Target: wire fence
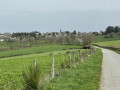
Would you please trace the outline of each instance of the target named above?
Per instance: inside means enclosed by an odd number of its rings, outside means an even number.
[[[85,60],[89,56],[96,51],[95,50],[94,48],[90,49],[82,51],[81,50],[73,51],[69,52],[71,51],[67,51],[66,54],[60,56],[62,57],[58,60],[55,60],[57,59],[53,57],[51,61],[51,64],[49,60],[49,62],[45,62],[50,64],[44,65],[41,65],[40,68],[42,71],[43,76],[44,74],[42,81],[43,82],[44,82],[49,79],[52,78],[53,78],[57,75],[58,77],[60,74],[62,69],[69,68],[71,68],[72,63],[73,64],[78,64],[76,63],[81,62]],[[16,80],[5,84],[6,85],[0,86],[0,89],[2,89],[7,86],[11,85],[13,83],[21,80],[22,79],[23,79],[21,75],[21,78],[20,78]],[[30,66],[28,65],[26,66],[25,66],[21,68],[14,70],[12,70],[12,71],[1,74],[0,77],[4,75],[8,74],[12,72],[15,72],[24,68],[28,68]],[[26,87],[26,86],[30,84],[30,82],[22,86],[17,88],[17,90],[21,90]],[[32,65],[34,65],[34,69],[36,65],[36,58],[33,64],[29,64]]]

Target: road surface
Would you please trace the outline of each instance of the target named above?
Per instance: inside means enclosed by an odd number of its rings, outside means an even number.
[[[110,50],[106,49],[102,49],[103,54],[102,69],[102,73],[100,86],[100,90],[120,90],[120,54],[118,54]]]

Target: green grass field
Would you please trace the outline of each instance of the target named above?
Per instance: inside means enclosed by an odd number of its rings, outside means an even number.
[[[72,70],[68,69],[64,70],[61,75],[60,77],[57,77],[52,80],[49,81],[45,83],[41,90],[99,90],[100,77],[101,73],[102,56],[102,54],[101,50],[97,50],[95,54],[91,55],[88,59],[83,62],[82,62],[75,67],[77,68],[70,69]]]
[[[116,46],[120,46],[120,40],[116,40],[114,41],[109,41],[103,42],[93,43],[93,45],[99,46],[105,48],[115,51],[115,52],[120,54],[120,48],[112,48],[111,46],[115,47]],[[106,46],[107,46],[107,47],[106,48]],[[108,46],[109,46],[109,47],[108,48]]]
[[[67,51],[71,51],[71,52],[80,50],[85,51],[84,50],[79,48],[81,48],[81,46],[67,45],[63,45],[54,44],[50,45],[47,45],[34,47],[21,49],[16,50],[12,50],[8,51],[0,52],[0,84],[0,90],[12,90],[21,89],[22,86],[23,88],[23,84],[21,83],[22,77],[22,73],[23,71],[27,72],[29,71],[28,68],[30,65],[33,65],[33,62],[36,57],[37,61],[37,64],[39,64],[42,71],[42,75],[45,76],[49,74],[50,74],[52,61],[52,57],[54,56],[55,62],[55,71],[58,71],[58,69],[61,63],[62,63],[63,55],[64,53],[65,57],[64,56],[65,60],[66,61],[68,62],[68,55],[66,53]],[[88,59],[87,61],[89,61]],[[73,59],[73,56],[72,57]],[[3,57],[5,58],[2,58]]]
[[[120,40],[115,40],[117,41],[109,41],[103,42],[93,43],[100,46],[120,46]]]
[[[120,37],[116,36],[118,37],[112,38],[104,38],[104,35],[100,35],[98,36],[94,36],[94,43],[101,42],[111,41],[120,40]]]
[[[62,57],[64,53],[65,55],[65,60],[68,60],[68,56],[66,54],[67,51],[74,51],[78,51],[78,49],[73,49],[71,50],[69,48],[72,46],[68,47],[70,46],[65,46],[61,48],[60,47],[56,45],[56,48],[54,48],[49,46],[49,50],[44,47],[43,50],[45,51],[46,49],[46,52],[45,53],[35,54],[28,55],[18,56],[13,57],[1,58],[0,61],[0,89],[6,89],[4,90],[8,89],[12,90],[16,89],[15,90],[22,87],[23,86],[21,82],[22,76],[21,78],[22,72],[22,71],[26,71],[27,73],[29,65],[33,64],[34,58],[38,59],[37,60],[37,64],[39,64],[41,69],[42,69],[43,72],[42,72],[44,75],[49,73],[49,75],[51,70],[52,56],[50,56],[51,52],[47,52],[47,49],[48,51],[52,49],[53,52],[52,53],[55,59],[55,70],[57,70],[57,69],[60,65],[63,57]],[[63,48],[69,49],[69,50],[61,50],[59,49],[63,49]]]
[[[24,55],[38,53],[48,52],[52,52],[62,50],[75,49],[80,49],[81,47],[81,46],[67,45],[51,44],[53,45],[50,45],[38,46],[36,47],[26,48],[14,50],[4,51],[5,52],[0,52],[0,58],[7,57],[15,56]]]
[[[4,47],[8,48],[12,47],[21,48],[21,44],[22,46],[21,42],[17,43],[15,42],[3,41],[4,42],[0,42],[0,46],[4,46]],[[38,46],[45,43],[46,42],[42,41],[36,40],[37,41],[29,42],[24,43],[29,46]]]

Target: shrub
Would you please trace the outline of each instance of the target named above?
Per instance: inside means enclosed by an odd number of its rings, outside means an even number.
[[[33,90],[31,89],[35,90],[39,90],[39,88],[42,78],[41,71],[39,65],[36,65],[36,69],[34,70],[32,65],[30,65],[29,69],[29,73],[26,73],[24,70],[22,74],[24,80],[22,82],[25,88],[25,90]]]
[[[105,38],[115,38],[115,33],[113,32],[109,34],[104,37]]]

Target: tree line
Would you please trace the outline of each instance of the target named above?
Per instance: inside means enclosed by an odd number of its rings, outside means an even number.
[[[92,32],[92,34],[97,36],[98,35],[107,35],[113,33],[120,33],[120,26],[108,26],[105,30],[105,31],[96,32]]]
[[[23,38],[30,37],[34,37],[36,40],[36,37],[41,35],[41,33],[37,31],[33,31],[35,32],[20,32],[14,33],[10,36],[14,38],[15,37],[20,39],[21,41]]]
[[[116,33],[120,32],[120,27],[118,26],[113,27],[115,26],[108,26],[106,29],[105,34],[108,34],[113,32]]]

